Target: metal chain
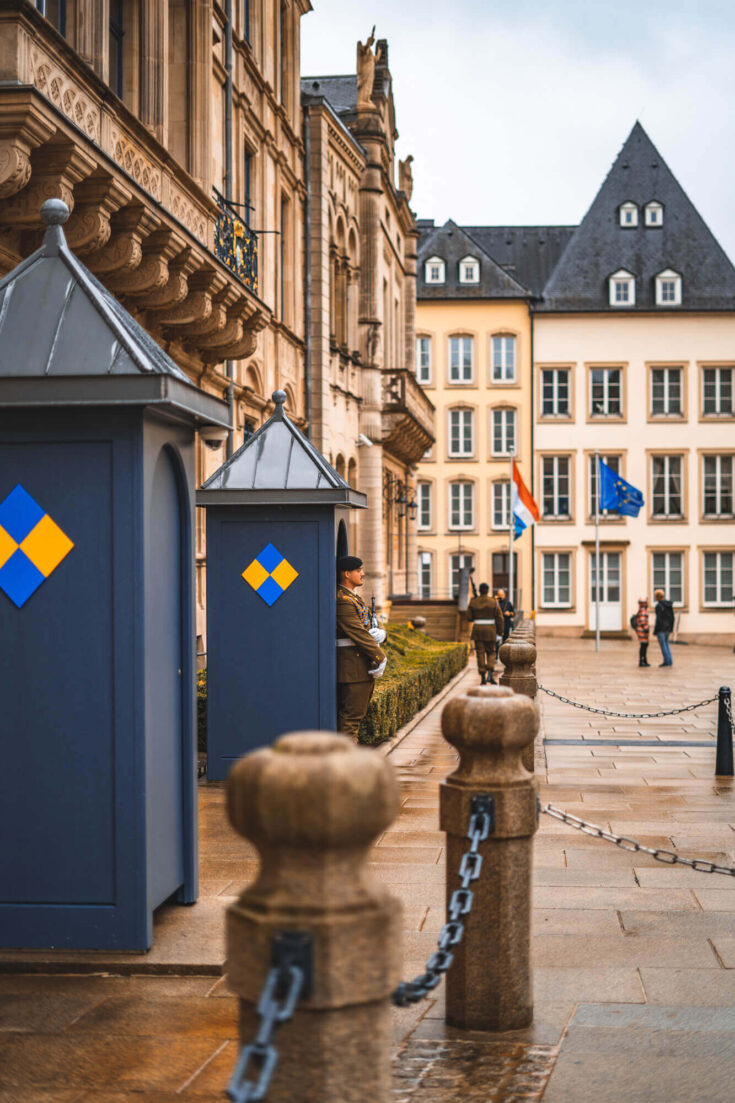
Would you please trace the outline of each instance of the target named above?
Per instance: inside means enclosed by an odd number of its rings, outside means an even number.
[[[239,1058],[226,1092],[228,1099],[235,1103],[256,1103],[265,1099],[278,1062],[278,1054],[273,1041],[278,1026],[292,1018],[299,998],[304,987],[305,971],[297,965],[291,964],[286,966],[275,966],[269,971],[257,1008],[260,1024],[254,1042],[242,1048]],[[253,1078],[245,1079],[251,1061],[253,1065]]]
[[[723,695],[725,711],[730,725],[733,740],[735,740],[735,721],[733,715],[731,699],[730,695]]]
[[[650,848],[631,838],[613,834],[596,825],[587,822],[547,803],[540,807],[540,811],[588,835],[606,840],[626,851],[646,853],[662,863],[670,865],[681,864],[700,872],[721,874],[735,877],[735,868],[721,865],[702,859],[690,859],[682,857],[672,851],[659,848]]]
[[[621,718],[630,718],[637,719],[656,718],[679,714],[695,710],[718,700],[718,695],[699,702],[678,708],[648,713],[628,713],[613,711],[584,704],[573,700],[555,692],[538,683],[538,689],[550,696],[572,706],[592,713]],[[732,716],[731,711],[729,714],[732,722]]]
[[[438,938],[438,950],[428,959],[425,972],[411,981],[401,982],[391,996],[393,1004],[399,1007],[406,1007],[423,999],[440,983],[441,977],[451,966],[454,956],[450,949],[459,944],[464,934],[465,925],[461,920],[470,914],[474,898],[469,884],[478,881],[484,860],[478,850],[479,844],[487,839],[492,827],[492,814],[489,808],[485,810],[472,812],[467,835],[471,842],[470,848],[462,857],[458,872],[462,887],[452,893],[448,909],[449,920],[442,928]]]

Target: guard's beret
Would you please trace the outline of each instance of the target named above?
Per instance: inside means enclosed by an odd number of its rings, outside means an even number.
[[[363,561],[358,557],[349,555],[340,557],[337,560],[337,569],[338,573],[353,571],[357,569],[363,565]]]

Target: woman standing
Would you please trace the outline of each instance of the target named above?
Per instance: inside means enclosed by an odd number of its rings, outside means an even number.
[[[635,618],[635,629],[637,637],[639,641],[639,667],[646,667],[650,666],[647,660],[647,650],[649,642],[650,628],[649,624],[648,603],[646,599],[639,599],[638,604],[638,611]]]

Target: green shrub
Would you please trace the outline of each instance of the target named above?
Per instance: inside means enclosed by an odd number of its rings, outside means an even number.
[[[388,637],[383,648],[389,658],[385,673],[378,681],[359,733],[360,743],[374,745],[389,739],[427,704],[435,694],[466,666],[468,659],[468,647],[466,643],[449,643],[436,640],[406,625],[391,625],[388,629]]]
[[[388,629],[388,637],[383,648],[389,658],[385,673],[377,682],[368,710],[360,730],[359,741],[365,744],[378,744],[390,738],[428,703],[431,698],[467,665],[468,649],[467,643],[447,643],[436,640],[406,625],[391,625]],[[206,712],[207,702],[207,668],[197,671],[197,727],[199,752],[207,752]]]

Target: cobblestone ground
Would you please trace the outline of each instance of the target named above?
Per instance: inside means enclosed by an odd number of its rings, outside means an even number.
[[[419,1007],[394,1011],[395,1103],[511,1103],[541,1099],[549,1103],[731,1103],[735,1078],[735,879],[658,865],[645,855],[625,853],[543,816],[536,843],[533,946],[535,1019],[532,1028],[503,1035],[464,1033],[444,1026],[442,989]],[[202,900],[193,909],[171,908],[156,921],[156,949],[145,958],[122,957],[101,968],[90,955],[0,954],[0,992],[0,1103],[166,1103],[220,1100],[236,1057],[236,1005],[220,976],[223,958],[223,909],[255,871],[255,856],[225,823],[223,788],[209,785],[200,789]],[[543,736],[536,748],[542,799],[644,842],[731,864],[735,861],[735,795],[732,781],[714,778],[714,706],[672,718],[631,721],[596,717],[542,696]],[[454,751],[440,737],[440,714],[445,699],[438,701],[389,755],[400,773],[404,797],[399,818],[373,850],[373,871],[404,903],[405,977],[420,973],[444,919],[444,839],[438,829],[438,783],[455,765]],[[720,685],[735,682],[735,656],[725,648],[675,647],[673,669],[637,669],[634,644],[604,644],[599,656],[588,641],[541,640],[539,671],[541,683],[579,700],[627,711],[654,711],[711,697]],[[478,679],[470,669],[449,692],[460,692]]]

